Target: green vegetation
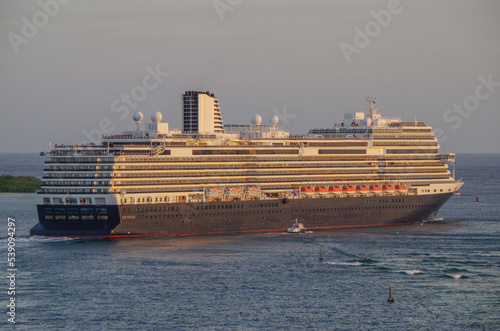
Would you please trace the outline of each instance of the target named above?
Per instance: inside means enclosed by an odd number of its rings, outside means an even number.
[[[25,176],[10,176],[4,175],[0,177],[0,193],[33,193],[40,189],[42,181],[37,178],[33,177]]]

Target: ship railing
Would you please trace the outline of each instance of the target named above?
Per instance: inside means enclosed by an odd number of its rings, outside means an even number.
[[[152,156],[156,156],[164,152],[166,147],[165,148],[165,143],[161,143],[160,145],[153,147],[150,151],[150,155]]]

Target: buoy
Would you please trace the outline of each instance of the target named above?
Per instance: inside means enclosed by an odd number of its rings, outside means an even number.
[[[322,249],[320,247],[320,253],[319,260],[322,261],[323,259],[322,253]]]
[[[477,194],[475,200],[476,198],[476,202],[479,202],[479,197]]]
[[[392,299],[392,293],[391,289],[392,290],[390,286],[389,288],[389,296],[388,301],[389,303],[393,303],[395,301],[393,297]]]

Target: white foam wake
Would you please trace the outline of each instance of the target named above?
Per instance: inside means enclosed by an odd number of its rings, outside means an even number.
[[[331,265],[338,266],[360,266],[364,264],[360,262],[328,262],[326,263]]]
[[[414,270],[405,270],[393,271],[396,273],[404,273],[410,275],[420,274],[424,272],[421,271],[416,269]]]

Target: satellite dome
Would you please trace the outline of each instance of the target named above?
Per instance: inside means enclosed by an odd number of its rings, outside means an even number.
[[[269,119],[269,123],[273,125],[274,125],[278,124],[279,120],[279,117],[276,115],[272,115]]]
[[[154,112],[151,116],[151,120],[153,123],[157,123],[161,122],[162,118],[162,114],[158,111]]]
[[[143,117],[143,114],[140,112],[135,112],[133,115],[133,120],[138,124],[142,121]]]
[[[256,115],[252,118],[251,123],[254,125],[260,125],[262,121],[262,119],[260,115]]]

